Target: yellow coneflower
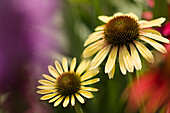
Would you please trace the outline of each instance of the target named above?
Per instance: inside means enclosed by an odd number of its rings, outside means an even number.
[[[93,94],[89,91],[98,91],[98,89],[96,88],[88,87],[87,85],[93,84],[99,81],[100,80],[99,78],[95,78],[90,80],[87,80],[93,77],[99,73],[99,71],[98,69],[90,70],[90,71],[86,69],[89,67],[90,62],[88,61],[83,60],[78,67],[76,71],[74,71],[76,66],[76,58],[73,58],[72,63],[71,61],[70,71],[68,68],[67,58],[63,58],[62,63],[62,67],[57,60],[55,63],[56,70],[53,66],[49,65],[48,68],[49,71],[52,76],[51,76],[44,74],[43,75],[44,78],[48,80],[39,80],[38,82],[42,84],[43,85],[36,87],[41,90],[38,90],[37,93],[42,94],[46,94],[39,99],[43,100],[47,100],[50,99],[49,102],[50,103],[55,102],[54,105],[54,106],[58,106],[63,100],[63,107],[67,107],[69,103],[70,102],[73,107],[75,104],[76,98],[80,103],[84,103],[85,101],[82,97],[82,96],[88,98],[93,98]]]
[[[150,27],[157,26],[161,26],[161,25],[165,20],[165,18],[159,18],[151,21],[139,20],[139,18],[133,13],[124,14],[120,12],[117,13],[116,12],[113,16],[107,17],[109,16],[99,16],[98,18],[106,24],[96,27],[95,32],[89,35],[88,39],[85,41],[84,46],[90,45],[83,51],[83,57],[86,58],[90,57],[96,53],[97,53],[95,57],[93,59],[90,65],[90,69],[93,69],[99,66],[103,61],[106,57],[108,53],[109,54],[105,67],[105,73],[108,73],[109,78],[113,78],[115,70],[115,62],[117,57],[119,57],[119,64],[121,72],[125,75],[127,72],[133,72],[135,66],[136,70],[140,70],[142,68],[141,61],[138,52],[139,51],[142,56],[149,62],[152,63],[154,62],[154,58],[150,50],[141,43],[143,41],[149,44],[159,51],[163,53],[167,52],[164,46],[157,42],[157,41],[167,43],[169,43],[169,40],[163,37],[162,36],[159,32],[155,30],[150,28]]]

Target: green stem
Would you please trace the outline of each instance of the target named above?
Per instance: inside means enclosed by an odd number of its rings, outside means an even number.
[[[80,104],[78,103],[76,103],[74,107],[74,108],[76,112],[77,113],[83,113],[83,111]]]

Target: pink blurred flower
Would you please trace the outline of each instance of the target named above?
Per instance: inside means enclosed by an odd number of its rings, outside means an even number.
[[[151,11],[147,11],[142,13],[142,18],[146,20],[152,20],[153,16],[153,13]]]

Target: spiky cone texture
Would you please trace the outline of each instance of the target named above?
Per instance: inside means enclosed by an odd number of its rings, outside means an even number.
[[[150,27],[154,27],[156,26],[160,27],[161,25],[165,20],[165,18],[160,18],[153,20],[149,21],[141,20],[133,13],[124,14],[120,12],[117,13],[116,12],[113,16],[107,17],[109,16],[100,16],[97,18],[106,24],[96,27],[95,32],[89,35],[88,39],[85,41],[84,46],[88,45],[83,52],[83,56],[84,58],[88,58],[95,54],[96,54],[94,58],[92,60],[90,64],[90,69],[94,69],[98,67],[108,55],[108,57],[105,66],[105,73],[108,73],[109,79],[113,78],[115,71],[115,64],[116,58],[119,58],[119,63],[120,69],[124,76],[128,72],[133,72],[135,67],[136,70],[141,70],[142,66],[140,57],[139,56],[138,51],[148,62],[152,63],[154,62],[154,58],[152,53],[151,52],[143,43],[147,43],[149,44],[157,50],[163,53],[167,52],[164,46],[158,42],[170,43],[169,42],[169,40],[163,37],[162,36],[159,32],[155,30],[150,28]]]
[[[85,101],[83,97],[89,98],[93,98],[93,94],[90,92],[95,92],[99,90],[96,88],[88,87],[87,85],[93,84],[101,80],[98,78],[91,78],[93,77],[99,73],[99,69],[88,70],[90,62],[91,61],[87,61],[83,60],[75,71],[76,63],[76,58],[73,58],[72,63],[71,61],[70,71],[68,68],[67,58],[63,58],[62,63],[62,67],[58,61],[55,61],[55,64],[56,70],[53,66],[49,65],[48,68],[49,71],[52,76],[44,74],[43,75],[44,79],[38,81],[38,82],[43,85],[36,87],[41,90],[38,90],[37,93],[42,94],[46,94],[39,99],[44,100],[49,100],[49,104],[50,103],[54,102],[54,107],[57,106],[63,101],[63,107],[67,107],[69,103],[70,102],[72,106],[74,106],[77,98],[78,101],[83,104]]]

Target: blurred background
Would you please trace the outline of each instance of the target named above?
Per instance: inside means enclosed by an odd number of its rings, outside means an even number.
[[[102,24],[97,17],[100,15],[106,15],[110,16],[117,12],[127,13],[132,12],[138,15],[141,19],[150,20],[160,17],[164,17],[167,19],[163,26],[157,29],[163,34],[163,36],[168,38],[170,35],[170,25],[168,22],[170,18],[170,0],[0,0],[0,113],[75,113],[74,109],[70,106],[64,109],[61,105],[55,108],[46,101],[40,101],[40,95],[36,94],[38,82],[38,80],[42,78],[43,73],[49,74],[47,67],[49,65],[54,65],[54,60],[61,60],[63,56],[67,57],[69,59],[77,56],[79,63],[82,58],[81,54],[84,48],[83,45],[89,34],[93,32],[95,27]],[[106,75],[101,71],[98,75],[102,80],[93,86],[99,88],[99,92],[94,93],[94,98],[86,101],[82,106],[84,113],[120,113],[147,112],[145,113],[154,112],[165,112],[167,103],[170,102],[169,96],[166,97],[160,105],[153,107],[154,111],[147,111],[137,110],[140,105],[133,109],[129,109],[133,106],[141,102],[134,103],[133,98],[133,91],[129,90],[133,81],[133,76],[129,77],[130,74],[123,77],[117,65],[115,76],[112,80],[109,80],[107,75]],[[159,69],[159,66],[165,65],[167,72],[170,66],[169,56],[170,50],[166,55],[158,54],[154,51],[156,63],[151,65],[143,60],[142,62],[143,66],[142,70],[137,73],[143,77],[148,70],[157,68],[161,72],[166,70]],[[170,89],[169,85],[170,81],[166,81],[165,90],[163,94]],[[143,88],[142,84],[140,87],[136,87],[135,91]],[[169,77],[170,73],[165,76]],[[170,48],[167,44],[166,48]],[[103,70],[103,66],[101,66],[101,70]],[[159,97],[164,97],[164,94]],[[166,64],[163,62],[169,62]],[[169,91],[167,95],[170,95]]]

